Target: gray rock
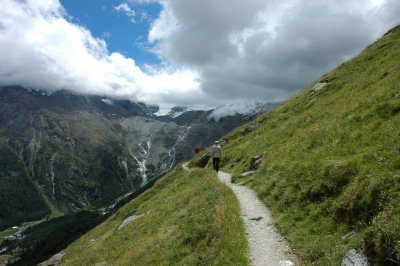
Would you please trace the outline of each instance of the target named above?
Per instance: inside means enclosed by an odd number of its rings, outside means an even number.
[[[252,132],[253,131],[258,128],[259,124],[259,122],[255,122],[253,123],[243,131],[243,136],[248,134]]]
[[[239,175],[243,176],[247,176],[252,174],[256,172],[254,171],[246,171],[248,172],[244,172]]]
[[[252,158],[250,163],[251,167],[251,169],[257,169],[263,158],[264,153],[261,154]]]
[[[96,243],[96,240],[94,239],[90,239],[87,244],[87,246],[90,246]]]
[[[204,154],[196,161],[196,166],[204,168],[207,164],[210,158],[211,157],[209,152],[208,152]]]
[[[311,88],[311,94],[314,94],[323,88],[324,88],[327,83],[325,82],[320,82],[322,83],[318,83]]]
[[[250,218],[250,220],[257,221],[259,221],[263,219],[263,217],[261,216],[257,217]]]
[[[355,249],[352,249],[346,254],[342,261],[341,266],[367,266],[369,265],[368,260],[368,258],[362,254],[357,252]]]

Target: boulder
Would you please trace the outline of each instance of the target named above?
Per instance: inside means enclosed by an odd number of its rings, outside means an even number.
[[[243,131],[243,136],[244,136],[250,133],[256,129],[258,128],[259,124],[259,122],[255,122],[253,123]]]
[[[204,168],[207,165],[208,161],[210,158],[211,157],[209,152],[207,152],[201,156],[196,162],[196,166]]]
[[[324,88],[327,83],[325,82],[320,82],[322,83],[318,83],[311,88],[311,94],[314,94],[323,88]]]
[[[255,156],[251,159],[250,166],[251,164],[251,169],[257,169],[259,166],[263,158],[264,153],[261,154],[257,156]]]
[[[367,266],[369,265],[368,260],[368,258],[362,254],[358,252],[354,249],[352,249],[346,254],[342,261],[341,266]]]

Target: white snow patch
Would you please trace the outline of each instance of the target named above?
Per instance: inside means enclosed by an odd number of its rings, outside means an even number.
[[[108,105],[113,105],[113,104],[112,100],[106,98],[102,98],[101,101]]]
[[[171,111],[172,107],[170,107],[160,106],[158,112],[155,112],[154,115],[158,116],[162,116],[166,115]]]

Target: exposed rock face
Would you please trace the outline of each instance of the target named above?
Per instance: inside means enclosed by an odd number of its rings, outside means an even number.
[[[311,94],[314,94],[324,88],[327,83],[326,82],[322,82],[317,84],[311,88]]]
[[[349,251],[343,259],[342,262],[341,266],[367,266],[369,265],[368,260],[368,258],[364,256],[365,255],[359,253],[354,249],[353,249]]]
[[[196,162],[196,165],[203,168],[206,166],[211,156],[210,157],[210,153],[207,152],[201,156]]]
[[[257,156],[255,156],[251,159],[250,166],[251,164],[251,169],[257,169],[262,161],[264,153],[261,154]]]

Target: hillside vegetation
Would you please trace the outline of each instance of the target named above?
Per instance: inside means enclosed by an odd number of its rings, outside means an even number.
[[[45,202],[33,184],[25,170],[24,165],[13,151],[7,147],[0,144],[0,204],[0,230],[17,224],[22,221],[38,219],[50,213],[50,211],[47,207]],[[22,194],[24,198],[24,201],[19,200]]]
[[[247,185],[257,191],[259,196],[272,211],[278,227],[292,242],[300,256],[307,262],[323,265],[338,265],[346,252],[353,248],[358,248],[379,265],[399,264],[400,258],[400,64],[400,25],[390,31],[375,43],[367,48],[358,56],[340,66],[288,101],[249,124],[242,127],[222,139],[228,143],[224,148],[223,170],[234,173],[234,182],[243,181]],[[263,154],[263,159],[257,169],[252,169],[251,158]],[[243,177],[239,174],[251,170],[256,170],[255,174]],[[325,83],[322,89],[313,92],[312,88],[321,83]],[[353,232],[350,237],[343,238],[348,232]]]
[[[179,165],[155,184],[155,186],[124,206],[102,224],[76,241],[63,251],[64,256],[61,265],[94,265],[98,263],[105,263],[113,265],[196,265],[201,264],[208,265],[212,264],[227,265],[248,265],[247,250],[247,244],[239,211],[238,202],[232,191],[218,181],[214,173],[206,169],[197,169],[187,172]]]
[[[233,182],[243,182],[258,192],[259,196],[272,211],[277,226],[288,238],[305,265],[339,265],[347,252],[354,248],[367,255],[374,265],[398,265],[400,260],[400,37],[400,25],[390,31],[358,56],[340,66],[285,103],[222,138],[226,143],[223,149],[222,169],[233,174]],[[155,186],[120,209],[107,220],[64,250],[62,264],[71,265],[93,265],[97,263],[110,263],[114,265],[196,265],[245,265],[249,263],[247,243],[237,201],[232,192],[224,185],[219,183],[209,163],[206,169],[193,168],[189,173],[177,167],[157,182]],[[262,154],[262,162],[256,166],[251,164],[251,159]],[[239,174],[251,170],[256,171],[251,175],[243,176]],[[199,158],[201,154],[193,159],[191,165]]]

